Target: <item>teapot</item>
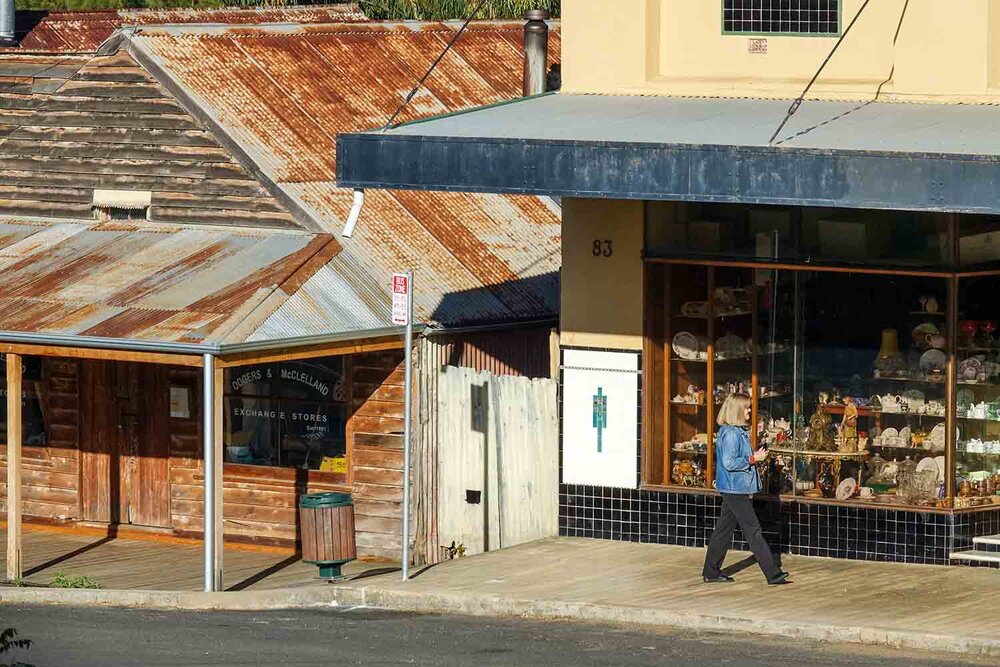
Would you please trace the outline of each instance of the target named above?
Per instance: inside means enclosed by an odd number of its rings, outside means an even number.
[[[893,413],[898,413],[908,411],[908,404],[900,395],[886,394],[885,395],[873,396],[870,401],[872,405],[884,412]]]

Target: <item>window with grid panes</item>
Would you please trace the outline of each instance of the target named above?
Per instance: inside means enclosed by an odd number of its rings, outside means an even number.
[[[840,30],[840,0],[723,0],[723,29],[724,33],[745,34],[783,34],[836,35]]]

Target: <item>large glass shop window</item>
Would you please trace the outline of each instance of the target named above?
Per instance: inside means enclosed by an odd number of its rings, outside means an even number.
[[[669,443],[664,479],[673,485],[710,487],[713,472],[711,445],[718,409],[732,392],[756,396],[752,420],[754,443],[767,445],[775,455],[761,471],[766,490],[770,493],[849,502],[945,507],[945,471],[948,340],[946,329],[947,279],[834,271],[802,271],[676,264],[667,266],[666,326],[670,356],[667,365],[665,441]],[[983,480],[997,469],[977,460],[966,465],[971,480]],[[1000,388],[993,397],[1000,406]],[[1000,443],[999,426],[994,439]]]
[[[335,472],[346,472],[346,437],[345,432],[347,413],[343,356],[228,369],[226,373],[225,420],[225,461],[233,463],[317,469]]]
[[[38,357],[22,357],[22,407],[23,445],[31,447],[45,447],[48,441],[44,408],[45,404],[43,393],[42,360]],[[6,444],[7,432],[7,416],[6,355],[0,354],[0,394],[2,398],[0,406],[2,442]]]

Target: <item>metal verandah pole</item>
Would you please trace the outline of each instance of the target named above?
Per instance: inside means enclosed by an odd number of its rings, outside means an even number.
[[[409,576],[410,547],[409,540],[410,486],[411,417],[412,401],[412,343],[413,321],[413,270],[407,270],[407,318],[405,334],[404,407],[404,444],[403,481],[402,571],[402,578],[405,582]]]
[[[207,353],[203,357],[203,442],[204,476],[204,591],[209,592],[216,591],[215,560],[216,546],[215,541],[216,532],[214,523],[216,519],[215,506],[215,476],[218,472],[215,465],[215,406],[215,357]]]

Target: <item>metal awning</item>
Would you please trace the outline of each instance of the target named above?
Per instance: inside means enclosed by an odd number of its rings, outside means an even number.
[[[763,100],[552,94],[401,125],[391,130],[339,135],[337,145],[337,184],[346,187],[517,193],[560,196],[678,200],[1000,213],[1000,106],[806,101],[771,146],[767,142],[790,106],[789,100]]]

